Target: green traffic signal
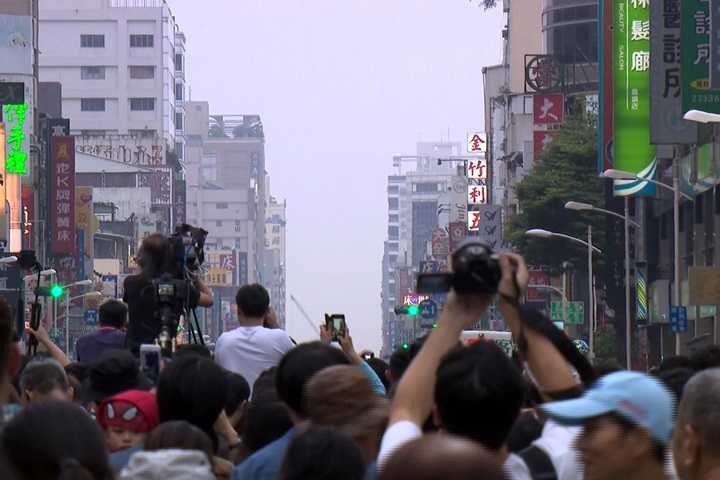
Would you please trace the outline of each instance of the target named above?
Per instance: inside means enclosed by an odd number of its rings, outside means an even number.
[[[410,315],[415,316],[418,314],[419,310],[419,308],[418,307],[414,305],[410,305],[407,309],[407,313]]]
[[[433,323],[432,326],[432,328],[437,328],[437,323]]]
[[[63,287],[60,287],[62,286],[55,284],[57,285],[52,285],[50,289],[50,295],[55,298],[59,298],[63,293]]]
[[[408,349],[409,347],[410,346],[406,343],[405,343],[402,345],[403,349]]]

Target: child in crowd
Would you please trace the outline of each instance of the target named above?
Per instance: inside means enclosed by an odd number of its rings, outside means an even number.
[[[158,407],[155,395],[149,392],[137,390],[129,390],[108,398],[101,403],[96,413],[97,422],[103,429],[110,453],[122,450],[144,443],[147,434],[158,425],[159,421]]]

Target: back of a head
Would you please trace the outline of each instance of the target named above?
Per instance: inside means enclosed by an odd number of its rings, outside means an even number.
[[[696,372],[693,369],[679,367],[671,369],[658,371],[655,376],[665,384],[675,396],[676,404],[678,404],[682,398],[684,387],[689,380],[694,376]]]
[[[410,442],[397,449],[379,471],[378,480],[434,480],[444,478],[456,480],[508,480],[503,472],[500,459],[479,444],[467,439],[444,434],[430,434]]]
[[[694,425],[698,430],[706,450],[716,452],[720,450],[720,414],[718,410],[720,403],[720,368],[712,368],[696,373],[684,386],[682,399],[679,405],[677,416],[677,422],[678,426],[685,424]]]
[[[310,427],[297,433],[289,444],[278,476],[278,480],[362,480],[365,476],[366,468],[362,453],[358,445],[346,434],[336,429],[329,427]]]
[[[304,418],[307,414],[304,399],[304,390],[307,383],[314,374],[330,366],[339,365],[351,365],[350,361],[346,354],[340,350],[324,343],[318,341],[301,344],[287,352],[279,362],[276,379],[277,392],[282,401],[297,414]]]
[[[111,327],[119,329],[124,326],[128,318],[128,307],[124,302],[114,299],[108,299],[99,306],[98,313],[98,321],[101,326],[106,327]]]
[[[676,368],[690,368],[690,360],[688,356],[682,355],[673,355],[664,358],[658,368],[659,372],[660,371],[668,370]]]
[[[144,443],[144,451],[155,451],[172,449],[201,451],[205,453],[209,461],[212,461],[213,455],[213,445],[207,434],[198,428],[186,421],[179,420],[166,422],[158,426],[149,433]]]
[[[167,237],[159,233],[155,233],[150,235],[144,239],[139,249],[136,261],[141,270],[141,275],[145,278],[151,279],[159,277],[167,271],[172,266],[173,258],[170,243]]]
[[[397,384],[415,356],[417,355],[427,339],[427,335],[415,339],[412,343],[409,344],[407,349],[402,347],[395,350],[392,354],[389,361],[389,369],[391,373],[393,383]]]
[[[210,359],[194,355],[189,355],[174,360],[164,369],[159,378],[157,388],[157,397],[160,422],[175,420],[186,420],[210,435],[216,444],[217,440],[214,434],[213,425],[225,406],[228,388],[227,381],[227,372]]]
[[[689,368],[699,371],[711,368],[720,367],[720,346],[716,345],[708,345],[693,353],[689,359]]]
[[[276,383],[277,371],[277,366],[272,367],[263,371],[257,378],[253,384],[251,401],[255,403],[269,401],[281,401],[277,393]]]
[[[387,378],[387,373],[390,368],[389,364],[381,359],[377,358],[371,358],[365,361],[373,370],[380,380],[387,391],[391,387],[390,383]]]
[[[245,317],[252,318],[260,318],[264,317],[268,310],[270,302],[268,291],[261,284],[249,284],[239,288],[236,294],[236,304],[238,309]]]
[[[227,415],[233,414],[242,403],[243,401],[247,401],[250,396],[250,388],[248,382],[243,376],[233,372],[227,372],[228,382],[228,397],[224,408]]]
[[[503,445],[520,411],[525,395],[525,384],[521,373],[505,353],[493,342],[477,342],[465,347],[459,347],[450,352],[442,361],[438,369],[434,397],[442,423],[442,427],[450,433],[478,441],[490,450],[497,450]]]
[[[31,361],[24,369],[20,377],[20,393],[32,392],[38,395],[46,395],[56,389],[67,391],[70,385],[65,371],[61,364],[56,360],[51,358],[44,358]]]
[[[243,447],[250,453],[254,452],[283,436],[293,425],[286,407],[280,400],[275,401],[259,402],[253,401],[245,415],[242,429]]]
[[[109,480],[113,478],[104,437],[96,422],[82,409],[73,403],[50,400],[30,405],[15,417],[4,427],[0,436],[0,440],[7,459],[24,480]]]
[[[387,399],[379,397],[374,391],[365,373],[354,365],[341,365],[326,368],[314,375],[307,384],[306,391],[307,418],[316,425],[337,427],[355,438],[361,438],[379,434],[386,424],[389,414],[389,403]]]

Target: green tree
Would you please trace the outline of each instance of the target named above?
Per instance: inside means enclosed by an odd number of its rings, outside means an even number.
[[[215,124],[210,126],[208,134],[209,137],[218,138],[226,137],[226,136],[222,128],[218,125]]]
[[[615,340],[616,335],[614,326],[610,323],[607,323],[604,329],[596,331],[594,337],[594,348],[595,358],[594,363],[597,365],[610,365],[617,364],[618,360],[616,355]]]
[[[510,245],[524,256],[529,264],[546,265],[554,275],[561,273],[563,261],[571,261],[578,271],[586,271],[587,259],[587,248],[580,244],[561,238],[540,238],[527,236],[525,232],[529,229],[537,228],[568,235],[585,240],[587,236],[587,224],[593,225],[593,244],[602,250],[604,246],[605,216],[601,213],[572,211],[564,208],[565,203],[571,200],[590,204],[600,207],[604,206],[604,184],[597,172],[598,152],[598,116],[596,108],[577,102],[571,108],[548,148],[538,160],[535,167],[515,187],[520,213],[510,218],[506,237]],[[601,271],[602,255],[595,256],[597,272]]]
[[[493,8],[497,5],[497,0],[480,0],[480,6],[483,6],[485,10],[487,10]],[[470,0],[471,2],[474,0]]]

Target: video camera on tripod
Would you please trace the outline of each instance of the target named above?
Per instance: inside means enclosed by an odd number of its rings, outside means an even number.
[[[174,351],[177,343],[176,338],[180,329],[180,316],[189,314],[189,305],[190,283],[198,278],[200,267],[204,261],[204,243],[209,231],[186,224],[176,227],[174,234],[168,237],[171,251],[172,264],[170,266],[170,272],[152,280],[156,306],[155,317],[160,320],[162,328],[158,341],[161,349],[167,352]],[[197,318],[193,309],[194,325],[190,325],[190,330],[194,342],[204,344]]]

